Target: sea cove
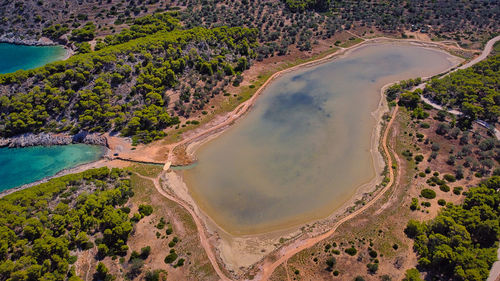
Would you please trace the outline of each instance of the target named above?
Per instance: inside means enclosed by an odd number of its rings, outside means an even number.
[[[0,148],[0,192],[8,189],[40,180],[46,177],[52,176],[64,169],[72,168],[76,166],[98,160],[104,154],[104,148],[100,146],[87,145],[81,144],[71,144],[73,145],[38,147],[14,148]]]
[[[0,74],[14,72],[21,69],[25,70],[39,67],[51,62],[63,59],[66,55],[67,51],[61,46],[30,46],[5,43],[0,43]]]
[[[455,65],[457,59],[442,51],[410,45],[382,44],[370,44],[359,48],[340,58],[324,64],[284,75],[275,81],[262,93],[251,112],[220,136],[205,144],[197,151],[198,165],[183,172],[185,181],[193,198],[205,213],[227,232],[237,235],[262,233],[297,225],[328,216],[346,204],[361,187],[371,191],[375,185],[374,181],[382,168],[381,158],[377,149],[378,141],[375,137],[379,114],[374,114],[381,105],[380,89],[386,84],[403,79],[432,76],[446,70]]]

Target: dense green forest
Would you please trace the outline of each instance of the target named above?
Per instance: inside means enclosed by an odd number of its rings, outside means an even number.
[[[464,70],[459,70],[441,79],[436,78],[431,80],[424,90],[424,96],[428,97],[438,103],[451,108],[456,108],[465,114],[460,120],[466,125],[470,125],[470,121],[481,119],[489,122],[496,123],[500,114],[500,55],[496,55],[471,67]]]
[[[109,255],[124,255],[128,252],[127,240],[133,228],[134,219],[129,218],[130,210],[123,206],[133,194],[127,174],[122,170],[114,169],[110,170],[105,167],[53,179],[47,182],[6,196],[0,199],[0,280],[79,280],[72,265],[77,259],[78,253],[97,246],[100,258]],[[135,214],[133,218],[141,218],[142,214]]]
[[[490,267],[496,259],[496,254],[498,247],[498,241],[500,237],[500,211],[499,207],[500,201],[500,177],[494,176],[483,182],[477,187],[471,188],[467,191],[465,201],[460,206],[449,203],[442,210],[436,218],[428,222],[421,223],[414,220],[410,220],[405,230],[406,234],[415,240],[414,248],[419,256],[419,269],[429,272],[431,280],[485,280],[488,276]]]
[[[37,69],[0,75],[0,136],[6,137],[28,132],[65,132],[76,133],[82,130],[93,132],[119,131],[126,136],[132,136],[135,142],[149,142],[164,136],[163,128],[180,123],[177,115],[189,117],[192,112],[203,109],[208,100],[221,93],[223,88],[234,80],[238,80],[239,74],[250,66],[250,60],[256,55],[252,49],[256,46],[256,30],[237,27],[229,27],[180,29],[175,14],[162,13],[138,19],[131,28],[97,42],[95,51],[76,55],[65,61],[53,63]],[[169,112],[170,98],[166,93],[169,88],[180,92],[180,97]],[[74,36],[86,36],[78,31]]]

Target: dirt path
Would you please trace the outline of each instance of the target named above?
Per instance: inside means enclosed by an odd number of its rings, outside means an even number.
[[[349,48],[343,49],[317,60],[305,63],[274,73],[254,94],[251,98],[238,106],[226,116],[224,120],[218,124],[180,141],[166,146],[168,150],[167,158],[167,162],[173,162],[174,152],[176,148],[183,146],[232,124],[237,119],[247,112],[251,108],[258,97],[270,83],[283,74],[305,67],[322,63],[336,56],[341,55],[348,51],[370,42],[378,42],[387,38],[378,38],[368,39]],[[372,200],[359,209],[338,221],[330,230],[318,236],[310,238],[288,246],[279,251],[281,257],[277,260],[273,262],[264,262],[261,273],[255,280],[268,280],[276,268],[298,252],[311,247],[332,235],[340,225],[360,214],[377,202],[394,183],[394,171],[390,167],[389,172],[389,182]],[[188,211],[193,218],[198,229],[201,243],[206,252],[209,259],[219,277],[223,280],[229,280],[222,271],[219,266],[214,253],[206,236],[201,220],[185,202],[167,194],[161,187],[159,182],[159,178],[151,178],[143,177],[153,181],[158,192],[167,198],[179,204]],[[385,130],[382,142],[384,153],[387,157],[387,165],[392,168],[392,161],[389,150],[387,146],[387,139],[388,133],[398,110],[398,106],[396,106],[393,112],[392,117]],[[497,36],[487,43],[481,55],[460,68],[466,68],[484,59],[491,51],[495,42],[500,41],[500,36]],[[420,42],[417,40],[402,40],[402,42]],[[287,270],[287,278],[290,278]],[[439,45],[437,42],[432,44]],[[398,40],[388,39],[392,41]]]
[[[136,173],[136,175],[142,178],[150,180],[153,182],[156,189],[161,195],[170,200],[178,204],[188,211],[195,223],[199,234],[200,243],[207,255],[212,266],[221,280],[226,281],[230,281],[222,271],[217,262],[214,252],[211,247],[205,232],[204,228],[200,219],[188,205],[183,201],[177,198],[166,193],[162,187],[159,180],[162,174],[155,178],[147,177]]]
[[[491,52],[495,43],[499,41],[500,41],[500,35],[489,40],[485,46],[485,47],[480,55],[474,59],[458,68],[459,69],[464,69],[474,65],[475,64],[485,59]]]
[[[485,47],[480,55],[474,59],[467,63],[445,74],[440,79],[460,69],[465,69],[470,67],[482,61],[487,58],[487,57],[491,52],[495,43],[500,41],[500,36],[496,36],[488,41]],[[476,123],[488,129],[493,130],[495,137],[500,140],[500,131],[493,126],[486,122],[482,120],[475,120]],[[430,105],[434,108],[438,110],[444,110],[443,106],[435,103],[431,100],[421,95],[421,99],[426,103]],[[462,112],[454,109],[451,109],[446,111],[454,116],[462,115]],[[413,88],[412,91],[418,89],[423,90],[427,86],[428,82],[425,82]]]
[[[385,130],[382,141],[382,146],[387,159],[387,163],[389,174],[389,182],[374,198],[361,208],[338,221],[330,230],[318,236],[310,238],[304,241],[300,241],[299,245],[292,244],[290,248],[285,248],[281,250],[281,257],[275,261],[271,263],[268,262],[263,264],[262,274],[258,280],[268,280],[276,268],[283,263],[287,263],[288,259],[301,251],[311,247],[323,240],[331,236],[337,229],[341,225],[345,222],[355,217],[363,212],[377,202],[394,183],[394,172],[392,168],[392,160],[387,143],[387,137],[399,107],[396,105],[390,120]],[[481,55],[459,68],[462,69],[469,67],[483,60],[488,56],[496,42],[500,40],[500,36],[497,36],[489,41],[486,45]]]
[[[256,280],[268,280],[277,267],[299,252],[313,246],[319,242],[331,236],[337,229],[340,225],[362,213],[369,208],[383,196],[386,191],[390,189],[394,182],[394,171],[392,168],[392,158],[387,144],[387,140],[389,132],[399,107],[397,104],[394,109],[390,120],[384,132],[382,143],[383,151],[387,158],[387,165],[389,173],[389,181],[385,187],[371,200],[364,206],[338,221],[330,230],[318,236],[307,239],[308,240],[300,241],[299,245],[296,243],[292,244],[290,248],[285,248],[281,251],[281,257],[275,261],[271,263],[268,262],[263,264],[262,275]]]
[[[284,266],[286,273],[287,277],[287,281],[291,281],[289,274],[288,268],[288,264],[287,261],[285,261]]]

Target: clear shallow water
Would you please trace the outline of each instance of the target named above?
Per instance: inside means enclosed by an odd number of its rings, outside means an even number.
[[[64,58],[66,51],[62,46],[29,46],[4,43],[0,43],[0,74],[14,72],[20,69],[26,70],[42,66],[48,63]]]
[[[402,79],[430,76],[443,71],[452,66],[448,55],[442,52],[413,46],[404,46],[373,44],[354,51],[345,57],[314,67],[284,75],[269,86],[258,100],[251,112],[221,136],[202,146],[197,153],[199,164],[183,173],[191,194],[200,206],[217,224],[230,233],[237,234],[259,233],[291,226],[327,216],[340,207],[356,192],[357,187],[369,182],[376,177],[372,152],[372,135],[376,122],[372,114],[380,102],[380,88],[385,84]]]
[[[71,145],[59,146],[15,148],[0,148],[0,191],[36,181],[55,174],[64,169],[71,168],[86,163],[98,160],[104,153],[103,147],[79,144],[73,144]]]

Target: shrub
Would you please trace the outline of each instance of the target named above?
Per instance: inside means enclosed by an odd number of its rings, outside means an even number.
[[[145,259],[150,255],[151,249],[151,247],[150,246],[147,246],[142,248],[141,249],[140,257],[143,259]]]
[[[175,250],[172,249],[170,252],[170,254],[165,257],[164,261],[166,264],[170,264],[176,260],[178,256],[175,251]]]
[[[416,157],[415,155],[415,160],[417,163],[423,161],[424,158],[423,155],[417,155]]]
[[[456,180],[455,176],[454,176],[450,174],[446,174],[443,176],[446,181],[451,182],[455,182]]]
[[[418,208],[418,199],[416,198],[412,198],[412,201],[410,205],[410,209],[413,211],[417,210]]]
[[[365,280],[362,276],[359,276],[355,277],[354,281],[365,281]]]
[[[329,266],[327,267],[331,269],[332,268],[336,265],[336,259],[335,257],[331,257],[326,260],[326,265]]]
[[[169,235],[173,233],[173,231],[172,226],[169,224],[168,229],[167,227],[166,234]]]
[[[378,256],[377,252],[374,250],[370,250],[369,253],[370,257],[375,258]]]
[[[354,247],[350,247],[352,248],[348,248],[344,251],[351,256],[352,256],[356,255],[357,251]]]
[[[153,210],[152,206],[148,205],[141,205],[143,204],[139,205],[139,213],[144,216],[148,216],[152,214]]]
[[[405,274],[405,276],[403,279],[403,281],[422,281],[421,277],[420,279],[420,274],[418,270],[414,268],[410,269],[408,269]]]
[[[428,188],[421,190],[421,196],[427,199],[434,199],[436,196],[436,192],[430,189],[426,189]]]
[[[446,205],[446,201],[443,199],[439,199],[438,201],[438,205],[442,206]]]
[[[407,224],[407,226],[404,231],[407,236],[411,238],[415,237],[423,233],[424,233],[425,229],[425,225],[424,225],[419,222],[415,220],[410,220]]]
[[[431,203],[429,202],[422,202],[421,205],[426,207],[430,207],[431,205]]]
[[[367,264],[367,267],[370,274],[375,274],[377,272],[378,268],[378,263],[371,263]]]
[[[450,191],[450,187],[448,185],[444,184],[442,185],[440,185],[440,190],[444,192],[448,192]]]
[[[460,195],[462,193],[463,187],[459,186],[453,188],[453,193],[457,195]]]
[[[381,281],[392,281],[392,278],[388,275],[382,275],[380,278]]]
[[[184,265],[185,259],[184,258],[180,258],[175,266],[175,267],[179,267]]]

